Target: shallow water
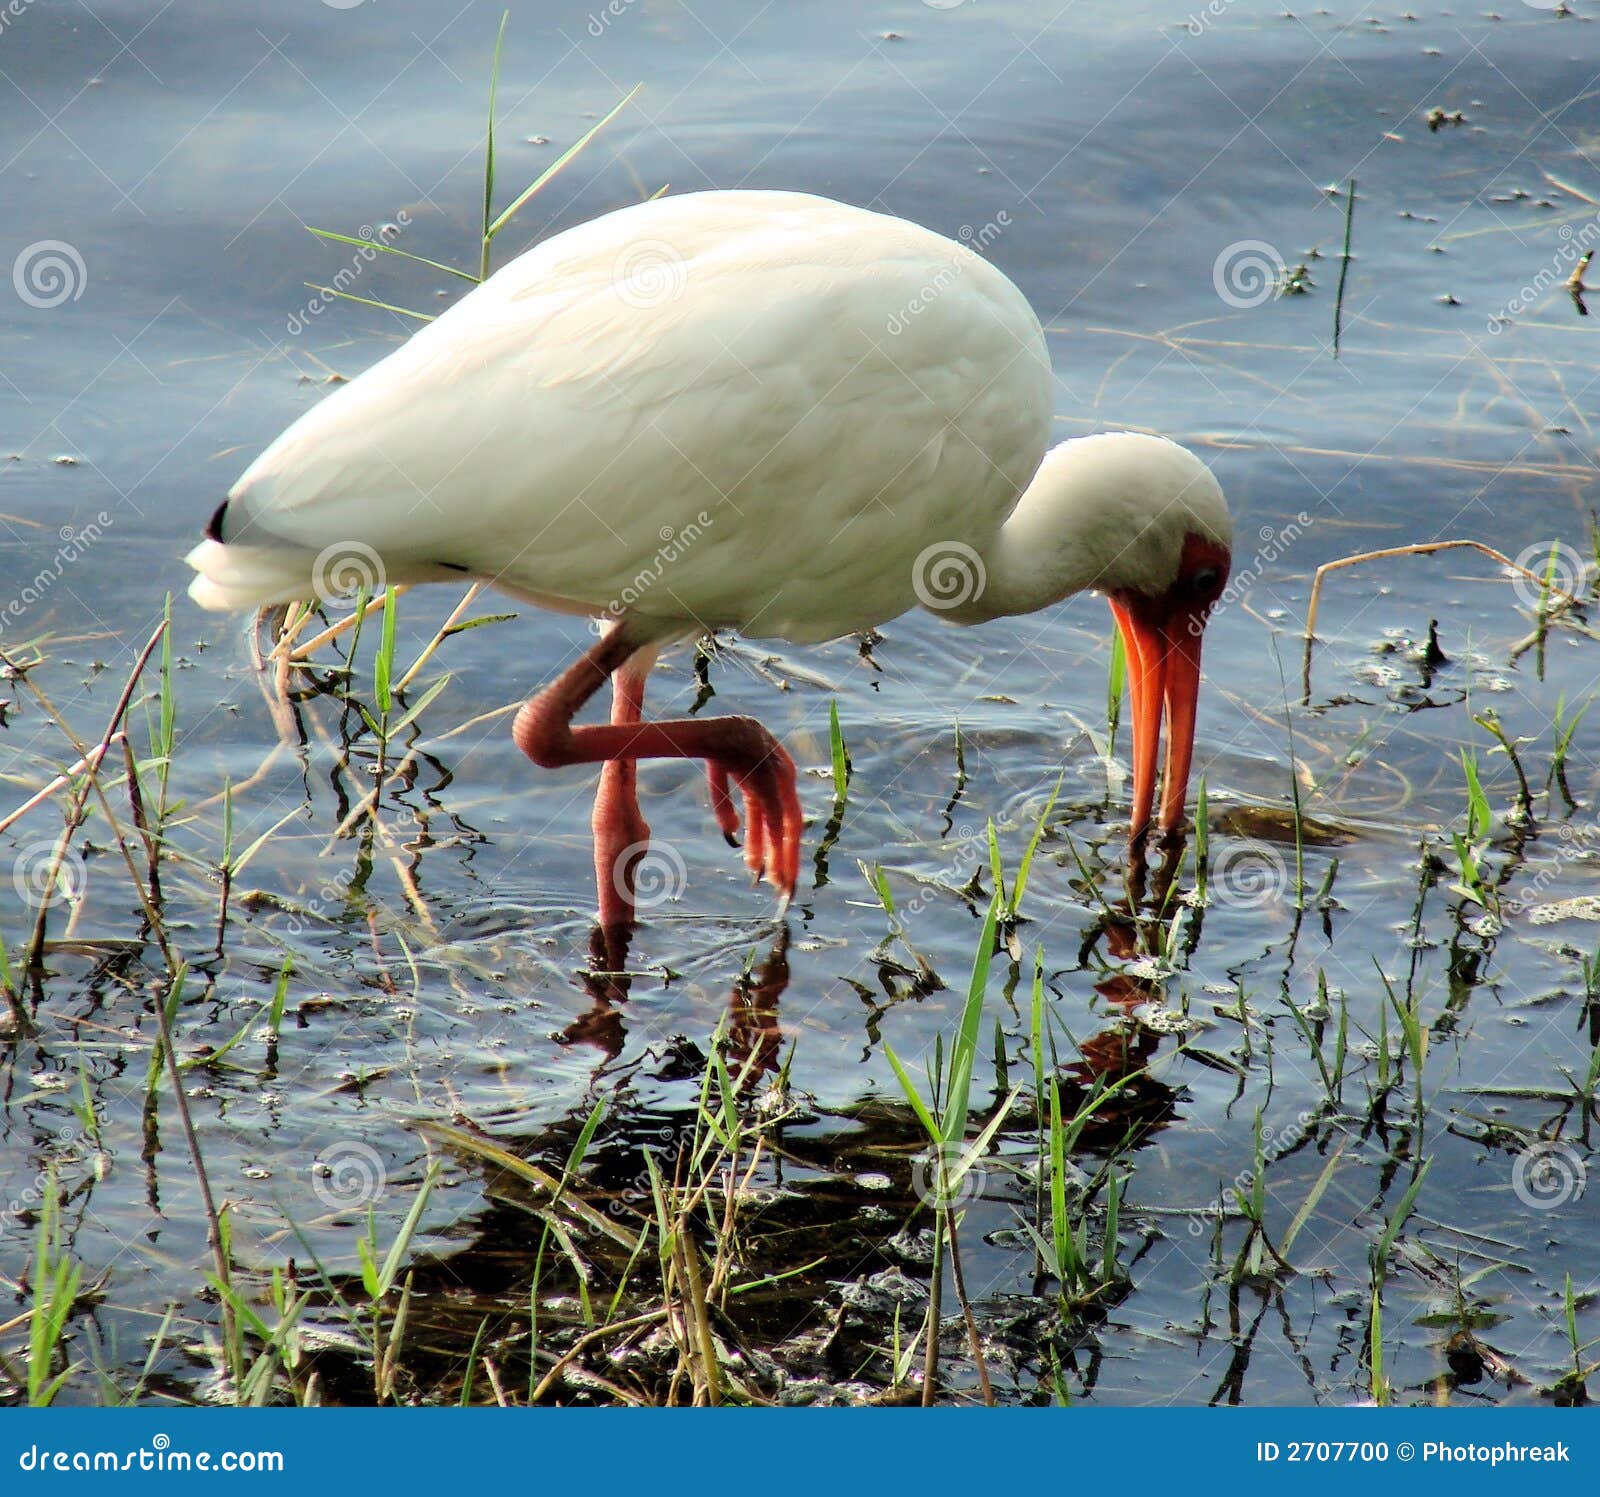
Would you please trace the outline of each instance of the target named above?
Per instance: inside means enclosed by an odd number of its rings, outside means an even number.
[[[1512,556],[1559,538],[1570,579],[1595,498],[1592,328],[1560,286],[1580,249],[1598,241],[1591,21],[1514,2],[1499,19],[1424,6],[1283,16],[1278,5],[1070,7],[1046,25],[1027,4],[747,6],[514,6],[500,80],[502,201],[640,80],[646,94],[516,221],[496,255],[662,187],[779,186],[824,192],[982,240],[1050,328],[1060,434],[1131,425],[1192,442],[1211,462],[1240,515],[1236,596],[1211,626],[1197,762],[1210,805],[1211,899],[1183,923],[1175,965],[1114,951],[1121,780],[1102,756],[1108,617],[1094,599],[964,633],[923,615],[893,622],[866,659],[853,641],[802,652],[728,642],[710,668],[717,710],[757,712],[787,740],[804,772],[809,869],[786,945],[709,821],[692,767],[649,766],[644,805],[678,895],[645,912],[621,1003],[590,955],[589,774],[532,774],[497,717],[587,641],[582,624],[529,614],[447,640],[411,783],[386,795],[377,836],[334,835],[369,784],[334,752],[352,725],[328,698],[304,704],[308,748],[268,759],[277,740],[240,625],[193,609],[179,557],[242,466],[336,375],[359,373],[411,324],[307,289],[354,265],[356,295],[433,311],[464,284],[315,240],[302,227],[400,226],[404,249],[464,265],[475,241],[485,80],[500,7],[353,6],[32,10],[6,25],[0,129],[9,249],[30,295],[2,295],[1,648],[49,656],[34,676],[82,736],[97,735],[171,590],[179,707],[169,921],[192,966],[179,1019],[186,1055],[247,1030],[228,1066],[189,1070],[200,1142],[246,1263],[263,1269],[312,1247],[329,1271],[352,1271],[367,1197],[391,1237],[426,1167],[414,1120],[460,1116],[555,1167],[597,1098],[610,1104],[599,1165],[623,1177],[694,1102],[701,1053],[753,963],[812,1119],[791,1124],[773,1207],[808,1225],[792,1263],[828,1260],[762,1312],[774,1343],[841,1313],[846,1286],[896,1267],[920,1290],[910,1119],[884,1050],[919,1059],[958,1016],[989,885],[983,827],[992,817],[1010,870],[1061,778],[1011,963],[997,959],[973,1117],[995,1109],[987,1027],[1023,1068],[1036,950],[1065,1079],[1149,1067],[1114,1124],[1085,1134],[1083,1167],[1117,1160],[1128,1290],[1054,1348],[1070,1396],[1108,1402],[1343,1402],[1365,1397],[1369,1254],[1423,1159],[1430,1163],[1386,1291],[1387,1372],[1401,1398],[1533,1400],[1569,1366],[1560,1291],[1572,1275],[1584,1339],[1595,1337],[1589,1126],[1576,1092],[1598,1035],[1578,958],[1594,947],[1593,891],[1597,737],[1586,719],[1538,834],[1490,854],[1507,883],[1503,930],[1430,875],[1418,916],[1421,844],[1444,856],[1466,810],[1458,748],[1475,744],[1493,805],[1510,808],[1516,776],[1471,715],[1491,707],[1544,780],[1556,706],[1588,699],[1600,646],[1568,630],[1511,664],[1531,594],[1465,550],[1331,574],[1307,707],[1299,707],[1300,629],[1317,565],[1370,547],[1473,537]],[[96,1364],[129,1382],[169,1301],[185,1342],[199,1338],[204,1227],[174,1119],[143,1117],[160,954],[133,945],[55,949],[34,998],[39,1034],[9,1049],[0,1128],[0,1274],[27,1262],[39,1172],[59,1168],[73,1248],[99,1289],[75,1319],[73,1399],[101,1398]],[[1048,1397],[1033,1249],[1016,1230],[1035,1129],[1005,1126],[962,1236],[1002,1398]],[[439,1322],[458,1293],[463,1356],[484,1303],[527,1301],[526,1221],[487,1200],[483,1171],[457,1161],[430,1202],[418,1254],[437,1254]],[[1275,1239],[1330,1171],[1288,1254],[1298,1273],[1227,1284],[1244,1227],[1216,1203],[1250,1166],[1259,1112]],[[140,930],[132,887],[92,821],[77,910],[50,935],[130,943]],[[17,803],[73,756],[25,690],[13,685],[4,770]],[[1418,997],[1429,1040],[1418,1125],[1410,1079],[1382,1109],[1378,1036],[1400,1043],[1385,984]],[[236,783],[236,847],[288,818],[239,875],[224,957],[212,956],[223,781]],[[1330,1108],[1295,1016],[1324,999],[1352,1025],[1343,1104]],[[1303,858],[1249,810],[1291,804],[1291,733],[1305,811],[1341,833]],[[828,703],[836,701],[854,772],[838,838],[813,868],[830,801]],[[405,599],[398,652],[408,662],[460,598],[441,587]],[[921,984],[861,867],[887,869],[909,940],[947,986]],[[6,861],[29,870],[61,825],[45,807],[8,831]],[[276,1057],[254,1033],[286,955],[294,968]],[[63,240],[71,294],[25,278],[24,254]],[[696,689],[686,655],[653,678],[655,710],[681,710]],[[1348,179],[1358,182],[1338,359],[1331,354]],[[0,885],[7,945],[27,947],[27,878]],[[1305,294],[1272,296],[1249,258],[1308,268]],[[322,1171],[356,1143],[380,1163],[373,1190]],[[1493,1376],[1449,1340],[1468,1321],[1515,1375]],[[162,1354],[162,1387],[203,1387],[198,1357]],[[1189,1032],[1166,1035],[1136,1001],[1188,1014]],[[1414,656],[1432,618],[1448,661],[1430,670]],[[1544,1138],[1557,1174],[1529,1180],[1529,1145]],[[98,1110],[98,1143],[72,1111],[82,1087]],[[859,1310],[874,1337],[895,1296]]]

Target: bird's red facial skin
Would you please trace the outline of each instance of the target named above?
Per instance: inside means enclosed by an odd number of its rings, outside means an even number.
[[[1192,534],[1186,538],[1177,577],[1165,593],[1155,597],[1127,589],[1111,594],[1109,601],[1123,637],[1127,659],[1132,722],[1133,800],[1130,840],[1138,841],[1149,827],[1155,797],[1156,767],[1165,716],[1167,741],[1160,820],[1163,830],[1182,824],[1192,758],[1200,675],[1201,647],[1205,624],[1227,581],[1232,558],[1226,547]]]

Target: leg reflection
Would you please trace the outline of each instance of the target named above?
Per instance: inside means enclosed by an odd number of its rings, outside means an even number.
[[[1159,858],[1153,870],[1148,862],[1146,838],[1130,846],[1125,881],[1127,904],[1130,911],[1136,911],[1145,904],[1147,895],[1153,908],[1158,911],[1164,908],[1179,870],[1186,845],[1186,838],[1181,830],[1170,829],[1159,834],[1156,843]]]
[[[786,922],[762,965],[752,973],[743,973],[734,985],[730,996],[728,1038],[728,1064],[735,1076],[747,1069],[751,1077],[777,1071],[784,1037],[778,1019],[779,999],[789,984],[790,972],[787,956],[790,936]]]
[[[616,1005],[626,1001],[631,983],[627,967],[633,927],[628,921],[611,924],[597,924],[591,929],[589,945],[589,966],[578,974],[585,990],[593,1006],[554,1037],[562,1045],[589,1044],[600,1050],[608,1061],[615,1059],[623,1049],[627,1029]]]
[[[761,965],[740,975],[731,988],[728,1010],[728,1066],[735,1076],[747,1068],[752,1077],[777,1071],[784,1038],[779,1021],[779,1001],[791,978],[788,957],[790,933],[785,923]],[[627,968],[635,925],[628,921],[595,925],[590,933],[588,966],[577,974],[593,1005],[554,1037],[562,1045],[589,1044],[601,1051],[607,1062],[616,1059],[624,1048],[627,1032],[622,1010],[629,996],[633,975]]]

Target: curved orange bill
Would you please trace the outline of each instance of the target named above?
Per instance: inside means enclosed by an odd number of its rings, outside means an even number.
[[[1125,643],[1132,722],[1133,797],[1130,841],[1137,841],[1149,828],[1156,790],[1156,765],[1165,717],[1166,751],[1159,825],[1166,830],[1182,825],[1192,761],[1199,687],[1202,637],[1209,606],[1191,606],[1166,597],[1154,599],[1126,591],[1108,599]]]

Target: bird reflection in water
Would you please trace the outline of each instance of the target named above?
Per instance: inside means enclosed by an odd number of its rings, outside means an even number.
[[[1079,1043],[1079,1058],[1061,1067],[1064,1103],[1075,1107],[1109,1085],[1120,1084],[1118,1095],[1096,1110],[1095,1129],[1113,1128],[1122,1136],[1131,1123],[1143,1134],[1165,1125],[1176,1114],[1175,1090],[1147,1073],[1162,1036],[1133,1017],[1139,1006],[1162,1003],[1160,981],[1127,968],[1154,951],[1154,925],[1140,915],[1148,892],[1159,909],[1171,890],[1183,852],[1182,838],[1161,838],[1157,867],[1149,868],[1141,851],[1129,862],[1128,899],[1111,909],[1085,942],[1080,959],[1087,961],[1098,945],[1112,964],[1094,990],[1118,1011],[1118,1021]],[[790,983],[790,927],[784,922],[761,963],[747,967],[731,985],[727,1013],[726,1056],[731,1074],[752,1078],[778,1072],[784,1037],[779,1018],[780,999]],[[561,1045],[592,1045],[609,1063],[623,1054],[628,1032],[624,1012],[635,976],[629,965],[636,920],[594,924],[590,932],[587,966],[576,973],[592,1005],[555,1036]],[[631,910],[634,896],[630,868],[618,882]]]
[[[1147,925],[1133,912],[1139,907],[1132,903],[1112,909],[1085,941],[1080,957],[1086,963],[1102,945],[1101,959],[1116,963],[1095,984],[1095,990],[1117,1013],[1116,1021],[1078,1044],[1079,1058],[1060,1067],[1063,1108],[1076,1110],[1111,1086],[1117,1091],[1097,1108],[1089,1131],[1117,1143],[1131,1135],[1147,1136],[1175,1119],[1177,1098],[1174,1089],[1148,1072],[1161,1042],[1161,1034],[1137,1019],[1135,1011],[1143,1005],[1161,1005],[1163,995],[1160,980],[1128,968],[1151,953]]]
[[[790,932],[787,924],[782,924],[763,961],[741,972],[730,990],[725,1055],[731,1075],[748,1079],[778,1071],[784,1036],[779,1021],[779,1002],[790,981],[789,952]],[[588,965],[577,974],[593,1005],[555,1036],[564,1045],[588,1044],[600,1050],[608,1063],[622,1054],[628,1033],[623,1011],[636,973],[627,969],[635,925],[631,921],[591,927]]]

